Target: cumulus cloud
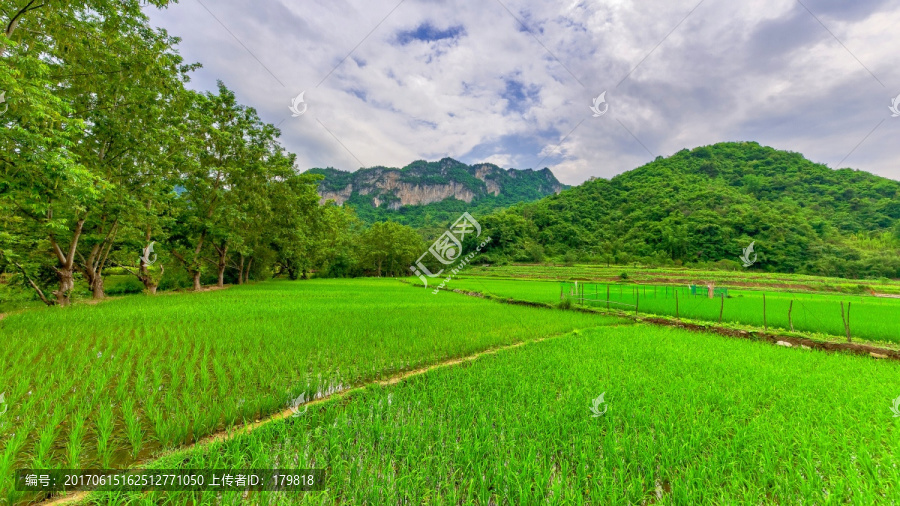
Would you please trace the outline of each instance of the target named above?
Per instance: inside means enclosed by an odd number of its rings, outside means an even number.
[[[715,0],[625,1],[550,3],[533,0],[457,1],[427,0],[352,0],[248,3],[235,0],[187,0],[163,10],[147,9],[153,23],[182,38],[181,54],[205,66],[194,74],[191,87],[212,90],[220,78],[267,121],[281,126],[283,144],[297,155],[300,169],[329,166],[346,170],[375,165],[402,166],[416,159],[456,158],[467,163],[488,162],[514,168],[551,168],[562,182],[575,185],[591,177],[609,177],[682,149],[723,141],[750,140],[800,153],[833,167],[853,167],[900,180],[900,168],[894,152],[900,121],[887,111],[893,97],[900,94],[900,73],[895,64],[900,7],[894,0],[851,3],[828,0],[763,0],[749,4]],[[292,98],[304,90],[308,113],[294,119],[288,109]],[[608,113],[595,119],[589,108],[594,97],[607,90]]]

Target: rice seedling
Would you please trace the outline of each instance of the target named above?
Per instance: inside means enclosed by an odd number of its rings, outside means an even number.
[[[134,399],[130,398],[124,398],[122,406],[122,416],[124,420],[125,429],[125,433],[130,445],[130,454],[132,460],[136,460],[140,454],[144,441],[144,431],[141,425],[141,419],[136,408]]]
[[[876,280],[857,280],[853,279],[749,270],[711,270],[677,267],[655,267],[628,265],[613,265],[581,264],[572,266],[546,265],[469,266],[466,270],[466,277],[527,280],[568,280],[575,279],[595,281],[603,283],[618,279],[624,271],[630,280],[643,284],[658,284],[685,285],[701,280],[714,281],[719,285],[753,287],[780,292],[789,287],[802,287],[807,290],[852,293],[860,293],[869,289],[882,293],[900,294],[900,282],[884,278]]]
[[[0,389],[6,392],[8,411],[0,420],[0,497],[21,501],[22,495],[11,491],[13,469],[29,465],[38,457],[49,466],[90,467],[122,467],[167,448],[175,448],[221,430],[279,412],[302,390],[309,396],[326,394],[403,371],[499,346],[588,327],[622,323],[616,319],[569,313],[544,311],[447,294],[432,295],[392,280],[371,279],[265,283],[206,293],[128,297],[93,306],[54,308],[11,315],[0,321]],[[45,428],[55,420],[47,416],[49,404],[63,416],[58,431]]]
[[[792,327],[795,331],[844,337],[846,330],[842,317],[841,302],[848,303],[848,323],[853,338],[889,342],[900,343],[900,299],[843,294],[822,294],[729,289],[729,297],[723,301],[718,297],[711,299],[706,296],[705,287],[702,294],[692,294],[686,286],[665,286],[622,284],[600,284],[588,283],[585,287],[585,305],[605,309],[609,286],[610,308],[633,313],[637,308],[641,314],[652,314],[718,322],[789,331]],[[557,305],[560,301],[560,283],[544,281],[509,280],[472,277],[452,280],[455,288],[478,291],[497,296]],[[675,291],[680,295],[676,303]]]
[[[736,504],[890,504],[900,499],[899,419],[891,416],[891,400],[900,394],[900,367],[893,363],[877,362],[859,357],[777,347],[713,335],[640,325],[589,330],[483,357],[466,366],[438,369],[389,387],[373,386],[342,399],[309,407],[304,416],[287,418],[231,440],[171,455],[153,464],[158,468],[270,468],[280,466],[327,469],[327,490],[300,494],[255,493],[243,500],[258,504],[407,503],[450,504]],[[141,497],[148,502],[182,504],[209,499],[209,493],[157,492]],[[91,503],[118,504],[134,499],[134,493],[114,498],[102,494],[91,497]],[[226,504],[242,499],[240,493],[227,493],[217,497]],[[601,394],[604,410],[594,409]]]
[[[114,411],[112,405],[104,403],[98,411],[96,422],[97,449],[100,465],[104,468],[109,468],[112,460],[112,455],[115,449],[113,445],[112,439],[114,427]]]

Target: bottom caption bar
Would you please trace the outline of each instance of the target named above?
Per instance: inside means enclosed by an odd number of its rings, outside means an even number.
[[[153,470],[143,469],[125,470],[17,469],[15,487],[16,491],[38,492],[91,491],[207,491],[211,490],[230,491],[315,491],[324,489],[325,469],[289,469],[283,470],[263,469],[242,470],[224,469],[197,469]]]

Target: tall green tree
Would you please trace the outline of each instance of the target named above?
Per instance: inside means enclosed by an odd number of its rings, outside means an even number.
[[[16,218],[4,235],[0,249],[47,304],[68,305],[77,269],[88,275],[96,294],[102,296],[102,279],[97,276],[110,249],[119,220],[109,212],[120,206],[112,201],[125,192],[116,187],[122,172],[134,166],[135,145],[129,145],[143,119],[153,117],[145,111],[179,84],[180,59],[171,48],[177,40],[150,28],[137,0],[113,1],[91,0],[84,2],[11,2],[2,4],[6,28],[0,38],[0,88],[10,107],[0,119],[5,128],[0,129],[0,212],[15,214]],[[52,269],[57,281],[52,300],[46,293],[46,270]],[[90,252],[85,256],[78,247],[87,235]],[[128,118],[137,118],[138,126],[129,129]],[[157,1],[152,3],[160,7],[168,2]]]

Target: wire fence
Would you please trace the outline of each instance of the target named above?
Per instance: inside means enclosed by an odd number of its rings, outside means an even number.
[[[582,306],[651,315],[661,315],[723,323],[763,327],[767,331],[771,328],[779,330],[840,336],[850,341],[855,337],[876,340],[900,342],[900,302],[870,297],[739,290],[697,284],[684,286],[611,283],[594,283],[577,281],[560,283],[560,299]]]

